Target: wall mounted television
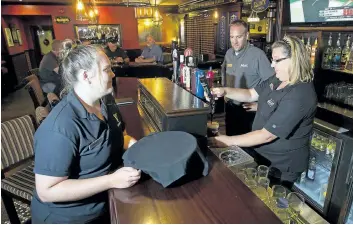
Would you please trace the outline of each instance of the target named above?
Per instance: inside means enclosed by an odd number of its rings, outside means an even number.
[[[321,24],[324,25],[339,26],[352,25],[353,19],[353,0],[289,0],[290,18],[290,23],[300,25],[317,25]]]

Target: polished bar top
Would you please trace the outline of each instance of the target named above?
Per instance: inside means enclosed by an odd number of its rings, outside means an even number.
[[[184,89],[180,87],[166,78],[148,78],[146,79],[140,79],[139,82],[143,88],[149,92],[156,100],[160,106],[167,115],[171,115],[177,113],[182,113],[191,112],[196,114],[199,113],[209,113],[210,109],[209,105],[193,95]]]
[[[210,166],[209,175],[183,185],[178,187],[170,188],[164,188],[152,179],[145,180],[128,189],[113,189],[109,190],[109,199],[111,219],[111,223],[281,223],[274,213],[220,161],[217,157],[208,151],[208,158]],[[145,124],[144,119],[140,116],[135,102],[134,104],[120,107],[123,118],[126,123],[127,133],[138,140],[149,133],[145,128]],[[117,85],[117,97],[131,97],[136,100],[136,79],[132,78],[119,78]]]

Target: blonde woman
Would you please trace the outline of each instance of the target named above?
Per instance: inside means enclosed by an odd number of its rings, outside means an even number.
[[[227,95],[227,97],[240,102],[251,102],[258,101],[258,108],[251,132],[242,135],[232,136],[221,135],[210,139],[210,145],[221,147],[235,145],[242,147],[254,147],[255,151],[266,158],[271,161],[271,166],[279,169],[282,172],[281,181],[294,182],[307,167],[309,154],[309,139],[312,131],[317,102],[317,98],[313,84],[313,73],[309,61],[309,56],[302,42],[297,37],[286,36],[283,40],[275,42],[272,46],[272,67],[274,67],[276,74],[254,88],[250,89],[224,88],[216,88],[212,90],[214,95],[221,96]]]

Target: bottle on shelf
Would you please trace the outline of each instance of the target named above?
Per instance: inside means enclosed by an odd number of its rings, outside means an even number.
[[[305,43],[304,39],[304,36],[302,36],[301,39],[302,43],[305,44],[304,41]]]
[[[341,36],[340,32],[338,35],[337,43],[336,41],[336,46],[333,51],[332,64],[332,69],[334,69],[339,70],[340,68],[341,61],[341,57],[342,49],[340,40]]]
[[[341,65],[340,69],[343,70],[345,69],[346,62],[347,62],[350,51],[351,36],[349,35],[348,35],[346,43],[342,51],[341,60]]]
[[[316,158],[314,157],[312,157],[310,161],[309,166],[307,173],[307,177],[308,179],[313,181],[315,180],[316,170]]]
[[[328,43],[323,53],[322,66],[323,69],[329,69],[331,68],[332,56],[333,52],[332,41],[332,34],[331,32],[329,38]]]
[[[351,71],[352,73],[353,69],[353,41],[352,43],[349,54],[347,58],[347,60],[346,64],[345,69]]]
[[[311,37],[309,36],[307,41],[306,48],[309,55],[310,58],[311,52],[311,39],[310,41]]]
[[[184,61],[184,55],[180,55],[179,59],[180,58],[179,74],[180,83],[181,87],[184,87],[184,66],[185,68]]]
[[[301,174],[299,182],[302,184],[305,183],[306,177],[306,172],[305,171]]]
[[[206,76],[208,83],[208,84],[211,89],[213,87],[214,77],[214,73],[212,69],[212,65],[209,69],[209,71],[208,71]]]
[[[315,38],[314,44],[311,48],[310,63],[313,70],[315,68],[315,64],[316,52],[318,44],[317,38]]]

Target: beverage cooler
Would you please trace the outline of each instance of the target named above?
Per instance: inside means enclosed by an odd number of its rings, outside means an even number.
[[[304,196],[307,203],[320,214],[330,223],[353,223],[353,211],[352,207],[353,193],[353,159],[352,155],[353,151],[353,134],[346,129],[339,127],[316,118],[315,120],[313,133],[311,139],[311,145],[308,170],[304,172],[299,180],[293,186],[293,191],[299,192]]]

